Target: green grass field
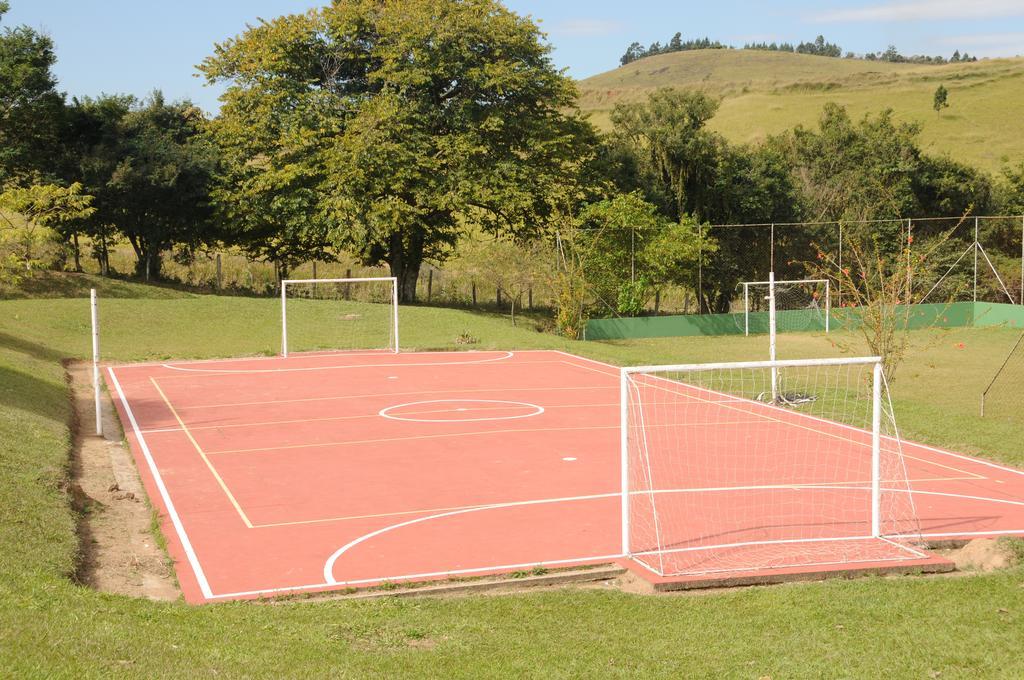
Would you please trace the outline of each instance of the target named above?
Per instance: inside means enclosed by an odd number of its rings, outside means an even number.
[[[787,53],[740,50],[705,50],[659,55],[580,81],[580,105],[603,130],[610,127],[609,114],[615,103],[641,101],[656,87],[697,88],[722,99],[721,108],[709,126],[734,142],[755,142],[798,125],[814,126],[825,102],[834,102],[847,107],[854,118],[892,107],[898,120],[920,122],[922,148],[932,155],[945,155],[990,171],[1024,158],[1024,139],[1020,134],[1019,112],[1024,104],[1024,58],[936,66],[848,60]],[[939,117],[932,107],[934,92],[941,83],[949,90],[949,107]]]
[[[151,602],[98,593],[71,583],[76,563],[75,519],[63,490],[68,471],[70,405],[61,359],[89,355],[88,306],[85,297],[0,300],[0,668],[11,677],[309,677],[684,677],[787,678],[802,677],[1017,678],[1024,672],[1019,640],[1024,639],[1024,569],[956,577],[871,578],[653,598],[602,590],[570,590],[444,599],[290,602],[277,606],[237,603],[199,607]],[[101,287],[104,359],[117,361],[254,354],[275,351],[278,333],[276,300],[195,295],[76,276],[71,295]],[[897,414],[905,431],[915,438],[1024,466],[1024,422],[983,421],[976,416],[977,392],[1016,338],[1008,329],[916,332],[913,350],[894,387]],[[404,347],[451,348],[461,333],[479,338],[478,349],[551,347],[617,363],[763,358],[767,350],[765,337],[696,338],[606,343],[571,342],[537,332],[528,318],[514,329],[506,317],[430,307],[408,307],[401,312]],[[781,356],[822,356],[861,351],[856,336],[792,335],[781,337]]]

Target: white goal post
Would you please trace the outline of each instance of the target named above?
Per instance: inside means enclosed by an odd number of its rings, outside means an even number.
[[[659,576],[691,576],[921,559],[919,529],[906,467],[879,357],[623,367],[620,373],[621,530],[623,554]]]
[[[398,282],[397,277],[366,277],[362,278],[285,279],[281,283],[281,351],[283,358],[295,351],[290,344],[289,328],[295,325],[294,312],[290,317],[290,309],[303,302],[318,303],[320,308],[313,310],[303,320],[309,335],[316,336],[318,344],[311,348],[337,351],[354,350],[384,350],[399,353]],[[341,342],[339,318],[350,336],[348,344]],[[302,291],[302,297],[295,298],[295,291]],[[342,309],[347,309],[350,313],[338,314]]]
[[[743,318],[743,329],[746,336],[751,334],[751,314],[758,305],[752,304],[752,300],[758,297],[770,302],[771,286],[774,285],[776,319],[769,323],[778,330],[807,330],[813,320],[820,320],[824,325],[825,333],[830,332],[831,301],[831,282],[827,279],[800,279],[796,280],[778,280],[742,282],[744,311]],[[815,292],[822,290],[823,294],[816,297]],[[764,289],[764,295],[759,295],[760,289]],[[781,324],[778,315],[783,314]],[[820,297],[825,298],[822,304]]]

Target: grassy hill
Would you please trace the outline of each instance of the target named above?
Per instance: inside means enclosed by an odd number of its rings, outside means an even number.
[[[824,104],[831,101],[846,106],[854,117],[892,107],[898,119],[922,124],[921,145],[929,154],[949,156],[993,172],[1007,163],[1024,159],[1024,58],[984,60],[979,62],[938,66],[849,60],[788,53],[742,50],[702,50],[653,56],[579,82],[581,106],[600,128],[610,128],[609,113],[616,103],[644,100],[650,91],[665,86],[700,89],[722,100],[720,111],[710,125],[733,142],[755,142],[799,124],[814,125]],[[950,106],[938,117],[932,107],[934,93],[940,83],[948,89]]]

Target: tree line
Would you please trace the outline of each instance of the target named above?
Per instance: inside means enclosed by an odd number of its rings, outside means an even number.
[[[399,280],[402,301],[414,301],[421,267],[456,256],[469,235],[484,234],[511,247],[502,259],[536,258],[535,243],[556,243],[560,255],[550,274],[559,281],[555,304],[564,331],[578,330],[590,295],[617,313],[637,313],[663,285],[678,284],[702,291],[701,308],[726,310],[745,254],[764,246],[764,230],[738,228],[710,237],[707,224],[852,220],[1024,210],[1024,164],[1018,160],[997,177],[921,150],[917,125],[897,121],[890,110],[855,119],[842,107],[829,103],[814,127],[798,127],[758,144],[733,144],[709,128],[720,102],[700,92],[659,89],[643,102],[616,106],[611,133],[601,134],[575,107],[577,87],[550,59],[551,48],[535,24],[493,0],[410,0],[401,4],[352,0],[309,12],[262,21],[216,46],[198,68],[208,82],[226,84],[219,115],[211,118],[189,102],[168,102],[158,91],[144,99],[119,94],[68,100],[57,89],[51,39],[22,26],[0,31],[0,248],[0,270],[15,276],[37,266],[81,267],[80,257],[92,257],[109,273],[109,250],[116,241],[132,245],[137,277],[158,278],[165,258],[187,259],[201,248],[231,247],[276,266],[281,277],[300,264],[347,254],[367,266],[385,265]],[[796,233],[778,248],[781,261],[811,248],[815,233]],[[630,277],[626,261],[635,267],[639,257],[643,275]],[[84,236],[92,251],[78,252]]]
[[[955,50],[951,57],[920,55],[904,55],[893,45],[880,52],[871,52],[860,55],[850,51],[844,52],[838,44],[829,42],[820,34],[815,40],[795,44],[787,42],[748,42],[743,45],[741,49],[793,53],[836,58],[858,59],[898,63],[939,64],[970,62],[977,62],[977,57]],[[714,49],[737,49],[734,47],[706,37],[700,39],[684,40],[678,31],[670,40],[663,45],[659,42],[655,42],[645,48],[640,42],[633,42],[620,58],[620,65],[624,66],[646,57],[683,51]]]

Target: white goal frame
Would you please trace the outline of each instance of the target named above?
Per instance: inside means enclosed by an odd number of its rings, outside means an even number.
[[[312,279],[298,279],[282,280],[281,285],[281,318],[282,328],[281,335],[282,355],[285,359],[289,356],[288,341],[287,292],[289,285],[304,285],[352,283],[390,282],[392,287],[391,292],[391,304],[392,308],[391,321],[391,345],[387,349],[394,353],[399,353],[398,281],[396,277],[366,277],[364,278],[334,278]]]
[[[631,557],[630,532],[630,513],[629,404],[630,375],[638,373],[683,372],[702,372],[718,370],[751,369],[772,369],[774,382],[778,369],[801,367],[868,365],[873,366],[872,395],[871,464],[870,496],[871,538],[883,538],[881,527],[881,433],[883,372],[881,357],[788,360],[640,366],[620,368],[620,458],[622,555],[627,558]],[[793,539],[800,542],[806,539]]]
[[[743,288],[744,310],[744,334],[750,336],[750,286],[761,286],[769,288],[769,296],[773,295],[772,286],[807,284],[825,284],[825,304],[824,308],[825,328],[826,333],[830,333],[831,291],[831,282],[827,279],[801,279],[797,280],[775,280],[763,281],[741,282]],[[770,321],[774,330],[775,318]],[[774,279],[774,272],[771,277]]]

